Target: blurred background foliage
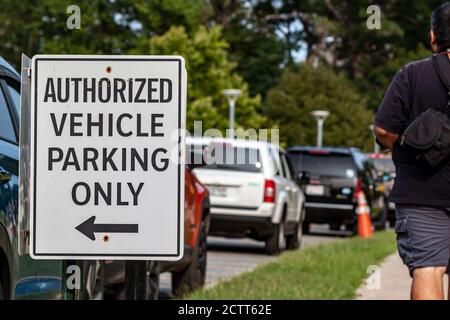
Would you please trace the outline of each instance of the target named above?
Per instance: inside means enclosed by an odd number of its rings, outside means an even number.
[[[309,112],[314,109],[328,109],[332,114],[325,124],[324,142],[328,145],[358,146],[368,151],[372,146],[372,139],[368,127],[390,81],[397,70],[407,63],[430,55],[428,41],[429,19],[433,9],[443,2],[438,0],[418,1],[393,0],[379,1],[346,0],[88,0],[75,1],[71,0],[0,0],[0,55],[18,67],[21,53],[31,56],[37,53],[130,54],[182,54],[186,59],[189,79],[188,128],[192,130],[193,120],[203,120],[203,130],[212,127],[223,129],[227,127],[228,106],[220,91],[228,87],[240,87],[245,93],[237,102],[236,118],[237,126],[243,128],[278,127],[284,144],[315,144],[315,124]],[[81,30],[70,30],[66,27],[67,7],[75,3],[81,8]],[[380,30],[370,30],[365,26],[368,16],[367,7],[373,4],[380,5],[382,17]]]

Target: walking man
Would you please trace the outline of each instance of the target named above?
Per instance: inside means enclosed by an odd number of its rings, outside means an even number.
[[[405,130],[417,116],[431,108],[444,112],[448,102],[448,91],[434,65],[432,57],[406,65],[397,73],[385,95],[376,115],[375,124],[375,133],[380,143],[392,150],[397,172],[395,184],[391,194],[391,199],[396,205],[396,227],[398,251],[403,261],[408,267],[413,280],[411,294],[412,300],[444,299],[444,290],[443,281],[445,273],[449,273],[450,247],[450,160],[434,170],[420,160],[415,152],[401,145],[399,138]],[[450,60],[450,2],[446,2],[434,10],[431,19],[430,41],[433,53],[439,55],[446,55]]]

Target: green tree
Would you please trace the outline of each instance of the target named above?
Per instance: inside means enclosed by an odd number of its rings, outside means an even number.
[[[140,38],[160,35],[169,30],[172,25],[183,25],[189,30],[195,30],[203,21],[207,6],[203,0],[153,0],[149,1],[139,0],[88,0],[75,2],[71,0],[41,0],[37,3],[30,0],[0,0],[0,35],[2,42],[0,49],[0,55],[18,67],[20,63],[21,52],[31,56],[38,53],[73,54],[123,54],[136,47]],[[66,9],[73,4],[79,5],[81,13],[81,29],[67,29],[66,22],[70,15]]]
[[[336,74],[332,69],[324,67],[313,68],[306,64],[302,64],[294,70],[286,70],[283,75],[279,84],[268,93],[267,117],[270,121],[270,125],[277,125],[280,129],[280,138],[286,145],[314,145],[316,140],[316,122],[310,114],[313,110],[320,109],[327,110],[331,113],[324,126],[324,145],[333,146],[348,146],[359,147],[366,150],[372,146],[369,126],[373,119],[373,113],[367,110],[364,99],[352,86],[344,76]]]
[[[260,95],[264,100],[267,90],[277,83],[281,74],[281,66],[285,62],[284,45],[283,41],[276,35],[273,29],[267,28],[267,24],[263,21],[260,22],[254,11],[254,1],[250,2],[246,0],[208,0],[209,15],[208,20],[210,24],[221,26],[223,30],[223,35],[225,39],[229,44],[228,50],[232,61],[236,63],[236,70],[244,79],[249,85],[249,90],[252,95]]]
[[[20,66],[20,58],[21,52],[33,57],[36,53],[75,54],[121,54],[134,45],[137,35],[132,28],[121,20],[131,8],[124,0],[109,1],[101,0],[80,1],[76,4],[80,7],[81,19],[81,28],[71,30],[65,25],[71,13],[67,13],[67,8],[74,3],[70,0],[41,0],[37,5],[34,1],[26,0],[22,1],[6,0],[0,0],[0,35],[4,44],[0,47],[0,54],[16,66]]]
[[[228,105],[222,94],[222,90],[228,88],[240,88],[243,92],[242,96],[237,100],[236,111],[236,127],[245,129],[252,128],[259,128],[265,120],[257,111],[260,104],[260,96],[250,97],[248,91],[248,86],[242,78],[234,70],[236,65],[230,61],[227,50],[229,44],[223,39],[220,27],[209,28],[201,27],[191,37],[183,27],[174,27],[161,36],[154,37],[148,40],[144,48],[138,48],[139,52],[161,55],[170,54],[180,55],[185,58],[188,75],[188,90],[187,129],[192,131],[195,120],[203,120],[203,129],[212,128],[224,130],[228,127]]]
[[[380,104],[386,91],[396,72],[398,72],[402,67],[411,62],[425,58],[431,55],[431,51],[427,49],[421,44],[414,50],[408,50],[404,47],[396,48],[393,54],[393,58],[388,60],[381,64],[373,65],[370,60],[366,60],[361,63],[364,77],[354,80],[355,87],[366,97],[369,109],[376,111]]]
[[[203,0],[128,0],[122,7],[120,13],[121,21],[127,25],[131,25],[136,32],[140,35],[148,37],[150,36],[161,35],[169,30],[173,26],[183,26],[189,34],[195,31],[200,25],[205,24],[210,14],[208,4]]]

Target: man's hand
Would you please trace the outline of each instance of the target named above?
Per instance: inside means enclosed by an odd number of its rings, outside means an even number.
[[[374,128],[374,132],[378,140],[383,146],[387,148],[392,149],[395,143],[399,138],[399,135],[387,131],[379,127],[375,126]]]

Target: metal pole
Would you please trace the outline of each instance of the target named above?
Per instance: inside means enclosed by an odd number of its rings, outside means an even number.
[[[147,297],[147,261],[125,261],[125,290],[126,300],[145,300]]]
[[[85,285],[84,280],[83,274],[86,270],[83,270],[83,265],[82,261],[70,260],[62,260],[62,282],[61,286],[62,290],[63,300],[83,300],[83,286]],[[78,279],[80,282],[80,289],[70,289],[67,287],[67,283],[69,276],[68,272],[68,268],[74,265],[78,266],[80,269],[80,279]]]
[[[375,154],[379,154],[380,152],[380,147],[377,142],[375,136],[374,138],[374,152]]]
[[[67,273],[67,268],[71,265],[75,263],[75,261],[69,260],[63,260],[62,263],[62,283],[61,285],[63,293],[63,299],[66,300],[75,300],[75,292],[67,287],[68,274]]]
[[[229,137],[231,140],[234,136],[234,129],[235,111],[235,99],[229,99],[229,109],[230,107],[229,114]]]
[[[380,147],[377,142],[376,140],[376,136],[374,130],[374,125],[370,125],[369,128],[371,132],[373,137],[374,147],[374,153],[376,154],[380,153]]]
[[[323,129],[324,119],[318,119],[317,122],[318,127],[317,138],[317,147],[322,147],[323,143]]]

